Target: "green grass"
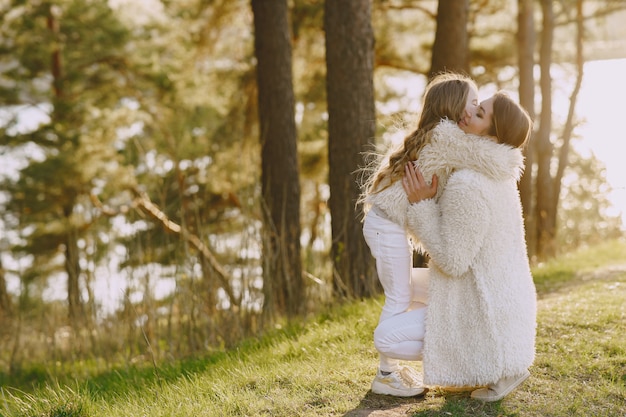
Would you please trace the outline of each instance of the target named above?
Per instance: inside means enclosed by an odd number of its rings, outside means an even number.
[[[136,417],[143,416],[354,416],[626,416],[626,242],[621,241],[583,250],[533,268],[539,295],[537,355],[529,380],[501,402],[486,404],[469,399],[469,392],[446,392],[432,390],[422,399],[402,399],[371,394],[369,387],[378,362],[371,338],[380,310],[382,299],[361,301],[338,307],[324,315],[278,330],[259,340],[248,341],[235,350],[206,358],[163,365],[158,368],[127,368],[73,378],[74,382],[60,374],[57,383],[47,384],[28,394],[5,385],[0,393],[0,415],[7,417],[26,416],[73,417],[112,416]]]

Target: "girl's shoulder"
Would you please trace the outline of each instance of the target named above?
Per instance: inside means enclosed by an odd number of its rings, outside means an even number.
[[[456,123],[451,121],[447,119],[442,119],[429,134],[430,140],[431,142],[435,142],[444,141],[463,138],[466,134],[460,129]]]

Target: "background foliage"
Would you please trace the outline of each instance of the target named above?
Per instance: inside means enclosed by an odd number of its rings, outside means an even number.
[[[269,327],[263,319],[261,171],[252,9],[246,0],[199,1],[6,0],[0,3],[0,143],[6,171],[3,177],[0,253],[0,370],[15,374],[28,362],[104,359],[105,363],[154,361],[220,350]],[[313,0],[293,0],[289,5],[301,197],[302,267],[305,278],[304,314],[315,313],[338,299],[333,287],[329,199],[324,2]],[[427,79],[435,33],[437,2],[433,0],[375,0],[372,4],[372,23],[375,37],[374,76],[378,145],[387,146],[402,123],[411,123],[418,108],[406,98],[406,90],[421,90]],[[468,27],[471,75],[486,88],[517,90],[515,1],[506,0],[469,1]],[[567,173],[576,180],[565,181],[561,194],[556,247],[565,250],[621,234],[619,220],[607,215],[606,186],[599,161],[572,156]],[[554,64],[571,72],[576,52],[571,40],[575,31],[572,0],[553,1],[556,18]],[[587,9],[585,43],[609,39],[605,24],[620,15],[623,3],[607,0]],[[554,124],[552,139],[558,150],[562,126]]]

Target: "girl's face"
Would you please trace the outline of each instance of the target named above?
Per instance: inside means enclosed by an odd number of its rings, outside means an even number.
[[[475,107],[475,112],[470,117],[466,117],[459,122],[459,127],[466,133],[486,136],[492,123],[493,109],[493,104],[494,98],[492,97],[486,100],[485,100]]]

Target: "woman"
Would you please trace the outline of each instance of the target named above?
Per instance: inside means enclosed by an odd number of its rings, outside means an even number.
[[[408,196],[407,227],[418,238],[430,257],[429,307],[426,318],[426,335],[423,352],[425,383],[446,386],[487,386],[472,392],[471,397],[486,401],[497,401],[510,393],[529,376],[528,370],[534,359],[536,320],[536,294],[527,255],[521,206],[517,184],[523,169],[522,149],[531,131],[531,120],[525,111],[504,94],[499,93],[481,104],[477,113],[478,129],[493,137],[493,142],[483,142],[469,157],[486,162],[483,168],[460,169],[451,174],[437,200],[437,183],[427,184],[419,169],[408,163],[403,186]],[[438,156],[445,159],[451,155],[442,154]],[[459,133],[459,141],[466,135]]]
[[[404,175],[404,166],[407,162],[416,160],[420,151],[428,141],[431,130],[444,118],[464,123],[472,118],[478,103],[477,87],[471,79],[459,74],[447,73],[436,76],[429,84],[425,92],[423,106],[417,129],[406,137],[400,149],[390,155],[388,163],[381,163],[367,185],[361,200],[366,204],[366,212],[363,229],[364,237],[376,261],[377,273],[385,293],[385,301],[379,320],[381,324],[390,318],[410,309],[412,302],[411,286],[412,250],[406,234],[406,214],[408,203],[400,182]],[[413,396],[422,394],[424,390],[420,376],[411,368],[400,365],[400,360],[386,355],[384,351],[378,349],[380,362],[377,374],[372,384],[373,393],[401,396]],[[425,310],[421,309],[415,314],[422,315],[422,324]],[[382,344],[377,340],[375,332],[375,346],[379,348]],[[442,180],[446,177],[445,172],[438,172]],[[424,304],[411,306],[415,308],[424,306]]]

